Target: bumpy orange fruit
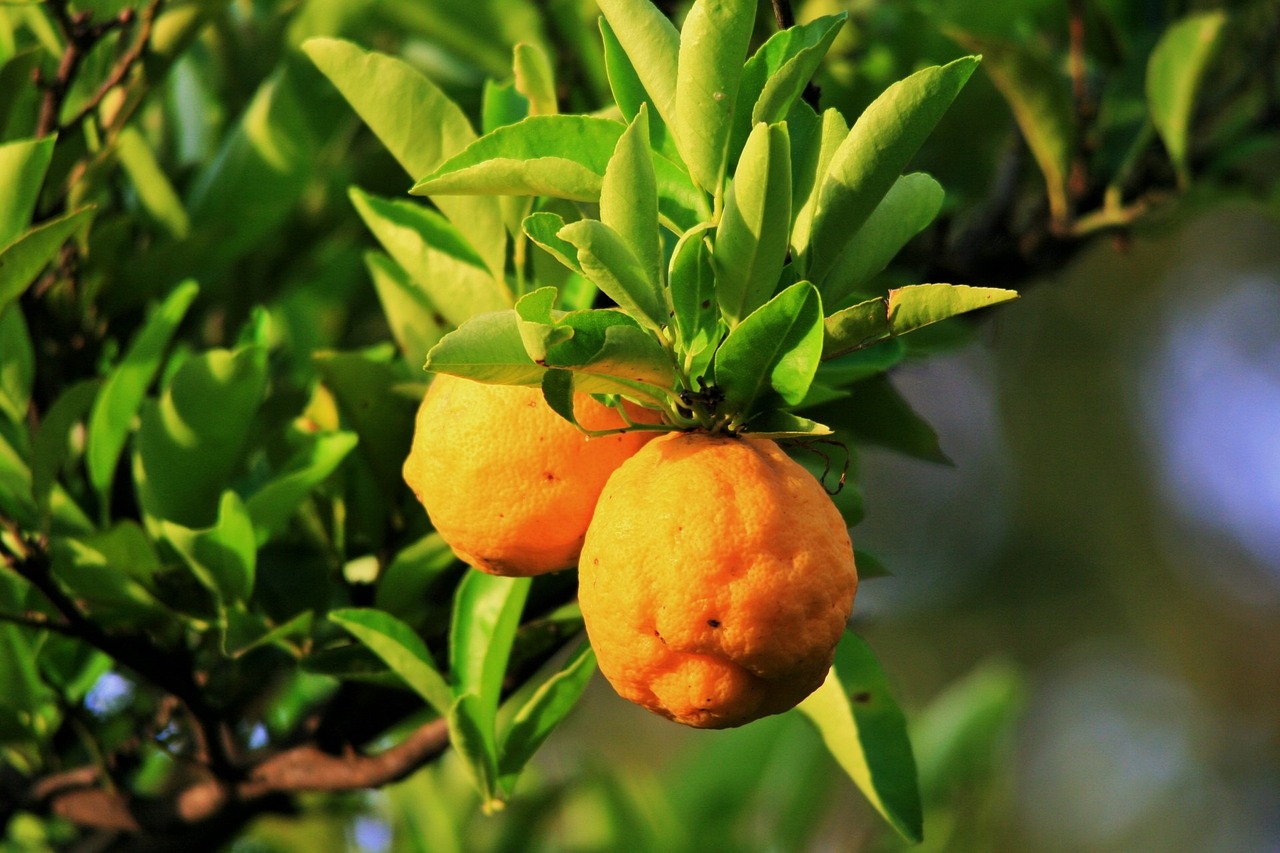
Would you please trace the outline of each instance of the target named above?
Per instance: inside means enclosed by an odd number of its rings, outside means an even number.
[[[636,432],[589,438],[550,409],[538,388],[489,385],[441,374],[435,378],[418,411],[412,448],[403,466],[404,478],[423,504],[436,530],[462,560],[483,571],[499,575],[528,576],[571,567],[576,563],[599,493],[614,470],[652,437],[654,433]],[[594,401],[588,394],[575,397],[575,415],[584,427],[595,430],[620,428],[626,425],[617,412]]]
[[[615,471],[602,494],[580,558],[580,605],[601,670],[622,697],[678,722],[701,728],[731,727],[792,708],[823,682],[853,604],[858,580],[846,524],[818,481],[770,440],[672,432],[651,442]]]

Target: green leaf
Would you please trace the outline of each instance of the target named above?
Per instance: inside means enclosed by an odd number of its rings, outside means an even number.
[[[809,282],[798,282],[780,293],[750,315],[725,338],[715,357],[714,368],[716,384],[724,394],[726,410],[737,413],[736,421],[741,424],[758,412],[783,404],[795,405],[803,399],[818,367],[822,346],[822,318],[821,299],[816,289]]]
[[[85,454],[85,462],[89,481],[103,501],[108,500],[118,460],[139,408],[160,367],[164,354],[175,332],[199,291],[195,281],[186,281],[178,286],[152,313],[145,324],[134,337],[120,362],[108,375],[95,402],[89,418]]]
[[[691,366],[693,358],[711,349],[718,340],[720,317],[717,299],[717,281],[712,261],[713,249],[709,235],[713,226],[708,223],[686,233],[677,243],[672,255],[668,279],[678,346]]]
[[[742,148],[753,126],[758,122],[773,123],[784,120],[814,74],[848,17],[846,11],[780,30],[772,35],[748,60],[743,70],[734,113],[730,155]]]
[[[173,614],[158,601],[151,591],[152,579],[161,566],[149,539],[136,523],[125,521],[106,531],[81,537],[55,540],[52,571],[76,596],[88,602],[94,620],[110,626],[121,624],[136,628],[140,625],[162,624],[173,620]]]
[[[411,628],[388,613],[373,609],[348,608],[330,611],[328,618],[348,631],[386,663],[388,667],[442,716],[449,714],[454,699],[448,684],[438,670],[425,643]]]
[[[768,125],[761,123],[750,134],[728,192],[722,219],[717,229],[712,259],[717,275],[716,292],[722,314],[732,328],[772,297],[776,290],[787,255],[791,209],[791,170],[789,137],[785,124]]]
[[[636,320],[655,330],[660,330],[669,320],[663,292],[658,283],[648,278],[645,269],[618,233],[604,223],[594,220],[581,220],[565,226],[558,235],[577,248],[579,262],[584,274],[618,305],[626,311]]]
[[[604,47],[604,62],[614,100],[626,120],[630,123],[637,116],[642,105],[649,105],[649,132],[652,149],[670,152],[672,147],[662,115],[657,110],[607,19],[602,15],[599,19],[599,27]]]
[[[16,305],[0,306],[0,415],[4,415],[12,425],[19,426],[18,436],[25,442],[28,411],[35,375],[35,352],[22,307]]]
[[[892,574],[874,554],[861,549],[855,549],[855,561],[860,582],[875,578],[892,576]]]
[[[946,284],[920,284],[890,290],[888,298],[888,317],[891,333],[896,336],[960,314],[1017,299],[1020,295],[1015,291],[1005,289]]]
[[[186,239],[190,230],[190,221],[181,199],[143,134],[130,124],[119,133],[116,154],[120,164],[132,183],[141,205],[153,220],[163,227],[171,237],[180,240]]]
[[[820,192],[832,160],[849,133],[849,128],[842,115],[837,109],[829,108],[823,114],[816,138],[809,146],[807,156],[802,164],[793,163],[795,167],[793,179],[793,211],[795,218],[791,231],[792,256],[799,257],[807,251],[811,238],[813,219]]]
[[[414,181],[431,172],[444,160],[455,155],[475,140],[476,135],[464,113],[444,92],[419,71],[401,59],[365,51],[348,42],[325,38],[307,40],[302,49],[332,82]],[[504,271],[506,233],[496,199],[483,198],[442,197],[433,200],[481,257],[492,274],[500,277]]]
[[[522,121],[530,115],[530,106],[528,98],[516,90],[514,81],[499,82],[492,80],[486,80],[483,88],[481,108],[481,125],[484,133],[489,133],[498,128]],[[458,198],[451,195],[442,198]]]
[[[308,438],[303,445],[267,483],[247,498],[246,508],[253,525],[257,544],[262,545],[283,528],[307,497],[332,474],[357,444],[357,436],[349,432],[332,432],[319,434]]]
[[[496,576],[469,570],[459,585],[455,598],[450,637],[450,671],[453,695],[457,697],[470,693],[475,694],[486,711],[485,726],[492,733],[506,667],[530,585],[530,578],[513,578]]]
[[[1066,222],[1070,213],[1069,190],[1068,186],[1074,145],[1074,109],[1068,82],[1060,72],[1055,59],[1041,54],[1026,44],[975,35],[948,29],[947,33],[965,48],[982,54],[984,68],[1008,104],[1045,181],[1051,216],[1058,222]]]
[[[924,284],[892,289],[887,297],[878,297],[861,302],[830,315],[825,321],[823,359],[830,359],[867,346],[889,336],[898,336],[966,312],[1002,303],[1018,298],[1018,293],[1012,290],[944,284]]]
[[[581,276],[582,270],[577,259],[577,251],[576,247],[559,237],[559,231],[565,227],[565,221],[560,215],[550,212],[537,212],[526,217],[522,227],[528,237],[541,248],[569,269]]]
[[[589,644],[584,641],[559,670],[542,682],[530,698],[520,707],[502,736],[497,768],[500,776],[504,778],[504,788],[509,792],[514,785],[514,778],[555,728],[575,706],[596,670],[595,656]]]
[[[349,195],[358,213],[385,249],[419,286],[430,303],[452,324],[459,325],[475,314],[510,307],[510,297],[505,285],[493,276],[459,230],[437,213],[423,205],[406,200],[387,200],[370,195],[355,187],[350,187]]]
[[[564,369],[548,369],[544,375],[541,388],[544,400],[552,410],[565,420],[576,427],[582,428],[576,419],[574,379],[572,372]]]
[[[529,101],[531,115],[554,115],[558,113],[558,105],[554,72],[547,54],[535,44],[527,43],[515,44],[513,65],[515,89]]]
[[[1026,679],[1017,669],[1007,663],[987,662],[949,686],[913,721],[912,740],[917,757],[921,788],[926,801],[937,801],[950,789],[973,782],[994,769],[1025,706],[1027,695]]]
[[[519,326],[519,319],[514,310],[477,315],[443,338],[428,354],[425,368],[429,371],[449,374],[487,383],[532,386],[541,384],[544,368],[534,363],[527,355]]]
[[[954,464],[941,448],[937,434],[933,429],[896,390],[886,375],[881,374],[860,382],[853,386],[851,399],[840,406],[844,414],[840,420],[859,443],[875,444],[920,459],[945,465]],[[822,419],[824,408],[820,407],[811,413]]]
[[[487,712],[484,701],[476,692],[466,692],[457,696],[449,710],[447,718],[450,742],[453,747],[465,759],[465,765],[482,799],[482,808],[487,812],[492,811],[500,799],[497,759],[496,737],[491,716]]]
[[[443,163],[411,188],[412,194],[544,195],[578,201],[595,202],[599,197],[605,169],[624,127],[616,121],[588,116],[532,116],[518,123],[497,128]]]
[[[73,440],[72,431],[84,419],[98,392],[98,381],[86,380],[70,385],[45,413],[33,441],[31,478],[32,482],[32,493],[38,508],[43,515],[49,512],[52,493],[57,476],[67,458]]]
[[[869,647],[856,635],[846,632],[837,648],[833,667],[824,684],[798,707],[816,726],[831,754],[877,810],[908,842],[917,843],[922,840],[923,820],[916,769],[904,715],[889,693],[887,680]]]
[[[618,234],[637,260],[654,290],[660,291],[662,286],[662,246],[658,228],[658,201],[653,159],[649,148],[648,111],[643,104],[636,117],[619,139],[605,172],[600,198],[600,221]]]
[[[402,379],[401,373],[386,356],[385,347],[377,347],[355,352],[319,352],[312,357],[325,386],[332,391],[347,424],[353,426],[358,437],[360,451],[370,464],[379,483],[392,495],[399,493],[403,459],[412,437],[414,410],[413,402],[394,390]],[[346,451],[342,450],[338,456],[329,458],[333,464],[323,466],[331,471]],[[337,453],[346,443],[345,438],[341,444],[331,447]]]
[[[442,594],[437,588],[454,576],[452,569],[460,564],[451,549],[438,533],[432,532],[401,549],[384,568],[378,579],[375,595],[374,606],[412,624],[421,624],[431,617],[437,608],[446,609],[451,603],[447,594]]]
[[[0,68],[0,130],[8,127],[15,108],[27,97],[31,97],[33,87],[29,87],[32,75],[42,59],[42,50],[33,47],[19,51],[9,56]],[[33,112],[30,119],[36,118]]]
[[[668,126],[675,124],[677,84],[681,36],[671,22],[653,3],[634,0],[596,0],[598,5],[659,115]]]
[[[676,83],[675,119],[671,124],[690,173],[701,188],[719,197],[725,169],[727,143],[745,57],[754,25],[757,3],[752,0],[696,0],[685,18],[681,32]]]
[[[56,137],[51,135],[40,139],[26,139],[0,144],[0,185],[6,189],[0,199],[0,246],[7,246],[28,229],[45,176],[52,158]]]
[[[187,357],[158,401],[144,406],[140,428],[135,439],[135,480],[142,509],[150,516],[198,529],[215,523],[218,502],[236,468],[266,388],[266,351],[259,347],[248,347],[233,351],[221,349]]]
[[[169,522],[162,522],[163,534],[179,553],[199,580],[225,604],[246,600],[252,593],[256,568],[257,545],[253,524],[244,504],[234,491],[226,491],[219,504],[217,522],[210,528],[195,530]]]
[[[816,437],[832,435],[833,431],[829,426],[784,411],[771,411],[753,419],[749,422],[745,431],[754,437],[771,439]]]
[[[889,87],[863,112],[835,154],[821,183],[813,216],[812,235],[801,262],[801,271],[816,281],[824,277],[853,233],[861,226],[893,185],[978,65],[977,57],[965,57],[940,67],[927,68]]]
[[[52,261],[63,244],[90,221],[94,208],[84,207],[70,213],[46,221],[31,229],[0,249],[0,310],[21,295],[48,263]]]
[[[927,174],[915,173],[900,177],[844,249],[819,287],[827,306],[838,306],[885,268],[904,245],[931,223],[941,209],[945,194],[941,186]]]
[[[420,286],[393,260],[382,252],[370,251],[365,253],[364,260],[377,294],[392,335],[408,363],[416,370],[420,370],[428,351],[448,332],[449,322],[433,306]]]
[[[1189,179],[1189,134],[1196,98],[1207,69],[1222,42],[1222,34],[1228,19],[1224,11],[1216,10],[1187,16],[1171,26],[1161,37],[1147,62],[1146,93],[1152,120],[1177,170],[1180,184],[1185,186]]]

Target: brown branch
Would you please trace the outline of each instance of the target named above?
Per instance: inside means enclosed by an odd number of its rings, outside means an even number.
[[[58,815],[82,828],[131,832],[166,832],[224,819],[228,813],[281,794],[348,791],[377,787],[401,780],[441,755],[449,744],[446,720],[439,717],[417,728],[399,744],[373,755],[351,753],[339,756],[326,753],[309,744],[296,747],[266,758],[237,783],[210,777],[190,785],[166,798],[134,798],[124,792],[101,787],[101,770],[92,766],[80,767],[41,779],[31,787],[29,808]]]
[[[1069,46],[1069,70],[1072,86],[1073,113],[1075,120],[1076,143],[1068,178],[1068,188],[1073,200],[1080,200],[1088,190],[1088,181],[1086,152],[1089,130],[1092,124],[1094,112],[1089,94],[1085,56],[1086,16],[1084,0],[1070,0],[1068,24]]]
[[[110,91],[122,83],[131,70],[141,59],[149,45],[155,21],[164,0],[151,0],[142,12],[139,31],[130,48],[116,60],[106,78],[86,104],[71,118],[59,126],[58,131],[62,132],[77,126],[96,110]],[[131,25],[134,17],[133,8],[125,8],[116,20],[121,27]]]

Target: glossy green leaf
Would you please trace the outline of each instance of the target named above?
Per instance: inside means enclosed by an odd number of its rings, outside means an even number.
[[[674,131],[690,173],[704,190],[718,197],[724,176],[727,144],[745,58],[754,26],[757,3],[753,0],[696,0],[685,18],[680,37],[676,86]]]
[[[978,65],[975,57],[964,57],[944,66],[927,68],[889,87],[863,112],[831,160],[820,187],[813,216],[812,235],[801,261],[801,271],[816,281],[824,277],[853,233],[860,228],[906,167]]]
[[[920,843],[923,833],[923,818],[915,763],[908,737],[905,717],[890,694],[885,676],[869,647],[856,635],[846,632],[837,648],[834,665],[824,684],[798,707],[815,725],[832,755],[877,810],[909,842]]]
[[[622,48],[657,112],[668,127],[674,123],[676,115],[677,76],[681,46],[681,36],[668,18],[652,3],[641,0],[598,0],[597,4]]]
[[[716,293],[721,312],[732,328],[774,296],[787,255],[791,214],[791,177],[790,142],[785,124],[756,124],[743,150],[734,179],[729,189],[722,218],[716,232],[712,261],[717,274]]]
[[[425,366],[428,371],[445,373],[488,383],[534,386],[540,385],[544,369],[532,361],[526,353],[516,313],[512,310],[477,315],[445,337],[429,352]]]
[[[672,255],[668,279],[678,345],[690,364],[695,357],[717,344],[720,319],[717,297],[717,281],[712,260],[713,249],[710,237],[712,226],[708,224],[688,232],[678,241]]]
[[[603,223],[595,220],[581,220],[565,226],[558,235],[577,248],[579,262],[584,274],[618,305],[628,312],[636,320],[658,331],[669,319],[663,292],[658,282],[648,279],[645,268],[618,233]]]
[[[452,324],[459,325],[474,314],[510,307],[510,296],[505,286],[493,276],[459,230],[433,210],[412,201],[381,199],[352,186],[349,193],[356,210],[388,253],[423,291],[428,301]]]
[[[773,123],[786,119],[791,108],[802,94],[848,17],[846,11],[780,30],[772,35],[748,60],[743,70],[734,113],[730,155],[744,145],[753,125],[760,122]]]
[[[116,156],[138,195],[138,200],[151,219],[163,227],[169,236],[179,240],[186,239],[190,230],[190,221],[182,201],[147,140],[132,124],[121,131],[117,140]]]
[[[427,353],[444,335],[450,327],[448,321],[433,306],[422,288],[393,260],[382,252],[371,251],[364,254],[365,264],[375,288],[391,333],[409,365],[416,371],[421,369]]]
[[[1185,185],[1189,177],[1189,133],[1197,96],[1207,68],[1220,46],[1227,17],[1222,10],[1213,10],[1187,16],[1170,27],[1161,37],[1147,62],[1146,93],[1152,120],[1177,170],[1180,182]]]
[[[245,600],[251,595],[255,577],[257,549],[253,524],[244,504],[234,491],[226,491],[219,502],[217,521],[212,527],[196,530],[169,522],[162,522],[161,528],[165,537],[175,548],[199,580],[223,602],[228,604]]]
[[[814,140],[810,142],[804,162],[800,164],[793,163],[793,206],[794,219],[791,232],[791,243],[793,256],[800,256],[806,251],[811,239],[813,219],[820,192],[832,160],[849,133],[849,128],[843,116],[838,110],[831,108],[824,112]]]
[[[474,692],[489,710],[487,726],[492,729],[508,660],[530,585],[530,579],[495,576],[477,571],[469,571],[457,589],[450,635],[450,677],[455,697]]]
[[[571,200],[593,202],[598,200],[605,170],[624,126],[612,120],[585,116],[532,116],[515,124],[497,128],[443,163],[417,183],[410,192],[416,194],[544,195]]]
[[[559,231],[565,227],[565,221],[560,215],[550,212],[536,212],[525,218],[522,227],[528,237],[541,248],[569,269],[582,275],[582,269],[578,262],[576,247],[559,237]]]
[[[633,121],[643,104],[647,104],[649,108],[649,129],[651,145],[656,150],[668,151],[673,145],[669,138],[664,120],[646,90],[606,17],[600,16],[599,27],[604,49],[604,62],[611,90],[618,108],[628,122]]]
[[[302,48],[337,88],[414,181],[431,172],[444,160],[455,155],[475,140],[476,135],[464,113],[445,93],[412,65],[393,57],[365,51],[348,42],[323,37],[307,41]],[[495,198],[442,197],[433,201],[463,235],[495,276],[503,275],[506,233]]]
[[[486,703],[476,692],[465,692],[456,697],[449,709],[447,718],[450,743],[464,760],[465,766],[482,798],[482,808],[491,812],[500,800],[496,738],[493,726],[492,715],[487,712]]]
[[[899,178],[844,249],[819,287],[827,306],[837,307],[885,268],[905,244],[931,223],[941,209],[945,194],[941,186],[926,173],[913,173]]]
[[[0,198],[0,246],[6,246],[28,230],[45,175],[52,158],[56,137],[49,136],[39,139],[26,139],[0,144],[0,187],[6,188]]]
[[[257,544],[262,545],[283,528],[305,499],[334,472],[357,444],[357,435],[347,432],[321,433],[309,438],[268,482],[247,498],[245,504],[254,529]]]
[[[830,427],[807,418],[783,411],[769,411],[753,419],[747,424],[746,431],[754,437],[775,439],[817,437],[830,435],[834,433]]]
[[[330,611],[328,618],[348,631],[386,663],[400,678],[442,716],[449,714],[454,700],[449,685],[439,671],[425,643],[409,626],[387,613],[375,609],[348,608]]]
[[[519,709],[502,735],[497,767],[501,777],[512,777],[520,771],[554,729],[575,706],[596,670],[595,656],[589,644],[584,642],[569,658],[560,669],[545,680]],[[509,793],[514,784],[514,778],[506,778],[504,786]]]
[[[600,198],[600,221],[616,232],[638,261],[653,290],[661,290],[663,256],[658,227],[658,201],[653,159],[649,148],[648,111],[643,104],[636,117],[620,137],[605,172]]]
[[[486,80],[483,88],[481,106],[481,125],[483,133],[489,133],[498,128],[522,121],[530,115],[530,106],[529,99],[517,91],[513,81],[498,82],[493,80]],[[454,196],[442,196],[441,198],[459,198]]]
[[[982,54],[984,68],[1008,104],[1044,179],[1052,218],[1065,223],[1070,213],[1068,185],[1075,139],[1074,110],[1068,81],[1061,72],[1055,59],[1038,52],[1027,44],[947,30],[953,38],[968,49]]]
[[[830,359],[867,346],[889,335],[888,300],[882,296],[854,304],[829,316],[824,320],[824,334],[823,359]]]
[[[725,410],[739,413],[736,419],[740,424],[757,412],[782,404],[795,405],[803,399],[818,367],[822,346],[822,318],[821,299],[816,289],[809,282],[798,282],[780,293],[750,315],[727,336],[717,352],[714,363],[715,383],[725,395]]]
[[[530,115],[554,115],[558,113],[558,103],[554,70],[545,51],[532,43],[520,43],[515,46],[513,66],[515,89],[530,101]]]
[[[62,245],[91,220],[93,208],[85,207],[59,217],[48,220],[22,234],[0,250],[0,310],[21,295],[48,263],[54,259]]]
[[[119,456],[133,427],[135,417],[148,389],[158,373],[164,355],[178,327],[199,291],[195,282],[188,281],[181,284],[157,307],[134,337],[120,362],[106,377],[89,417],[85,453],[85,463],[89,481],[103,501],[109,494]]]
[[[944,284],[920,284],[890,290],[888,298],[888,318],[892,335],[901,335],[953,316],[1017,299],[1019,295],[1016,291],[1006,289]]]
[[[198,529],[214,524],[219,500],[237,467],[266,387],[266,351],[258,347],[247,347],[234,351],[219,349],[186,358],[159,400],[143,407],[141,425],[135,440],[134,478],[142,508],[150,516]]]
[[[33,441],[31,470],[32,494],[42,514],[49,511],[51,495],[57,476],[69,454],[72,441],[72,432],[85,418],[98,392],[99,383],[95,380],[86,380],[68,386],[44,415]]]

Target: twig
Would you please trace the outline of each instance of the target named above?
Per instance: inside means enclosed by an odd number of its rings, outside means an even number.
[[[141,59],[149,45],[154,24],[163,0],[151,0],[142,12],[141,23],[137,36],[127,51],[121,55],[113,65],[107,77],[84,106],[72,117],[58,127],[60,133],[77,126],[96,110],[111,90],[122,83],[131,70]],[[118,19],[122,27],[133,23],[133,10],[128,8],[121,12]]]
[[[1084,0],[1070,0],[1068,25],[1069,43],[1069,69],[1072,85],[1073,112],[1075,121],[1076,143],[1068,177],[1068,188],[1073,200],[1080,200],[1088,190],[1088,181],[1086,152],[1087,140],[1094,113],[1093,107],[1089,96],[1085,57],[1086,15]]]
[[[223,819],[229,811],[280,794],[347,791],[382,786],[404,778],[442,754],[449,744],[446,720],[439,718],[418,727],[401,743],[373,756],[353,752],[342,756],[326,753],[309,744],[283,751],[260,762],[242,781],[230,782],[214,778],[197,782],[166,798],[134,798],[123,792],[103,789],[101,769],[95,766],[80,767],[40,779],[30,788],[29,807],[55,814],[83,828],[132,832],[164,832]]]

